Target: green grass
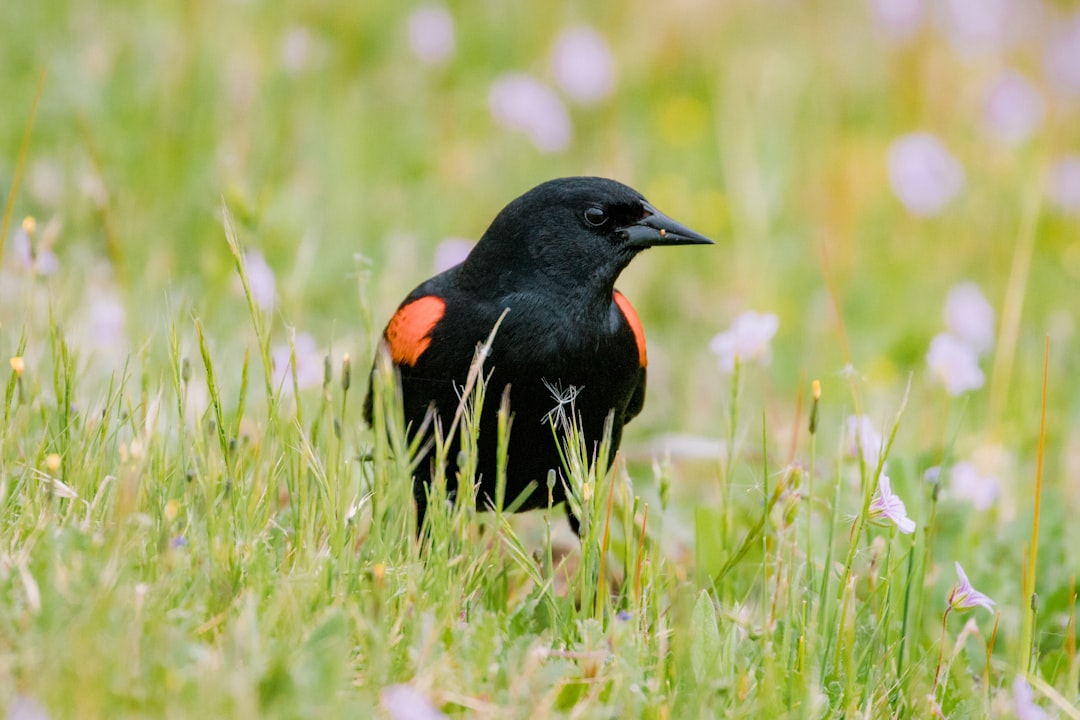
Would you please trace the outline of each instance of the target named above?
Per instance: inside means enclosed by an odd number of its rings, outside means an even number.
[[[450,717],[933,717],[1016,717],[1013,680],[1027,675],[1037,703],[1052,715],[1080,716],[1080,660],[1076,648],[1080,416],[1075,301],[1080,272],[1077,221],[1046,200],[1043,177],[1052,160],[1080,147],[1076,110],[1037,80],[1049,103],[1042,127],[1028,143],[1005,150],[980,130],[981,90],[1001,61],[1040,78],[1041,46],[1028,40],[994,57],[960,58],[931,26],[903,48],[881,40],[862,5],[734,2],[659,10],[653,3],[454,5],[458,51],[448,66],[431,70],[411,59],[403,31],[408,9],[392,4],[96,3],[77,1],[2,3],[0,175],[6,230],[0,268],[0,709],[40,704],[51,717],[390,717],[394,686],[406,684]],[[401,297],[429,274],[434,247],[445,236],[477,237],[504,202],[543,179],[582,172],[612,176],[638,187],[663,211],[720,241],[715,248],[656,250],[638,259],[618,285],[637,307],[649,337],[650,383],[644,414],[630,425],[614,467],[597,467],[569,429],[566,480],[585,520],[580,548],[559,511],[480,513],[466,493],[448,505],[437,481],[425,546],[416,541],[408,449],[389,376],[381,373],[374,430],[359,412],[378,333]],[[616,95],[595,108],[570,107],[576,137],[566,152],[546,156],[490,119],[486,91],[498,72],[523,69],[548,80],[547,54],[560,27],[590,22],[610,40],[619,73]],[[976,280],[998,313],[986,387],[953,399],[930,380],[924,358],[951,285]],[[917,128],[935,132],[966,167],[966,188],[938,217],[916,220],[893,197],[884,166],[889,142]],[[888,441],[888,476],[918,527],[912,536],[870,521],[877,469],[852,458],[845,418],[865,413]],[[733,377],[719,372],[707,342],[747,308],[780,316],[771,364],[743,363]],[[985,511],[948,494],[953,466],[981,452],[998,452],[1001,497]],[[38,250],[51,243],[60,269],[44,278],[18,265],[12,235],[30,215]],[[250,291],[243,248],[261,250],[277,275],[278,305],[264,311]],[[705,460],[665,453],[654,439],[675,431],[724,442],[725,454]],[[997,610],[945,611],[957,560]],[[289,70],[281,45],[299,27],[311,38],[307,65]],[[123,328],[113,335],[101,318],[103,298],[123,307]],[[467,411],[457,427],[470,445],[477,432]],[[940,487],[923,479],[926,469],[941,465]]]

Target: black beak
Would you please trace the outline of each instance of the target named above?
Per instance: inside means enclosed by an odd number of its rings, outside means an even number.
[[[643,207],[648,214],[640,221],[622,230],[625,239],[630,246],[642,249],[655,246],[670,245],[714,244],[714,241],[690,229],[665,215],[646,202]]]

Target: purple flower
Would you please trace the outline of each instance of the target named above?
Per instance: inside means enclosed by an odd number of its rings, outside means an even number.
[[[506,127],[526,133],[536,148],[542,152],[553,153],[563,150],[569,145],[572,135],[572,129],[569,114],[559,97],[547,86],[526,73],[507,73],[496,79],[489,92],[489,106],[495,120]]]
[[[273,310],[276,299],[276,278],[273,270],[267,262],[263,253],[257,250],[247,250],[244,255],[244,266],[253,300],[257,306],[266,311]]]
[[[412,686],[405,684],[396,684],[384,688],[380,694],[380,703],[393,720],[444,720],[447,716],[435,707],[427,696]]]
[[[1034,694],[1030,685],[1022,675],[1017,675],[1012,686],[1016,715],[1019,720],[1044,720],[1048,717],[1046,712],[1035,701]]]
[[[1051,203],[1061,212],[1072,215],[1080,215],[1080,155],[1067,155],[1056,160],[1049,170],[1047,182],[1047,195]]]
[[[861,449],[863,461],[867,467],[876,469],[881,454],[884,448],[884,440],[868,415],[848,416],[846,420],[846,429],[847,435],[850,440],[849,453],[854,457],[858,457]]]
[[[950,473],[949,496],[970,501],[974,506],[976,510],[983,511],[991,508],[1000,494],[1001,488],[997,477],[982,474],[974,461],[962,461],[955,464]]]
[[[454,20],[447,8],[440,4],[431,4],[418,7],[408,17],[408,39],[411,52],[418,60],[427,65],[434,66],[445,64],[453,55],[456,45]]]
[[[1076,12],[1068,19],[1055,22],[1053,34],[1046,44],[1043,59],[1044,71],[1050,83],[1059,94],[1068,98],[1080,97],[1080,12]]]
[[[297,385],[300,390],[319,386],[324,378],[324,355],[318,351],[313,337],[305,332],[296,335],[294,341],[296,360]],[[271,357],[274,373],[274,387],[283,391],[286,396],[291,395],[293,391],[291,360],[292,351],[288,343],[273,347]]]
[[[919,29],[922,23],[925,9],[924,0],[870,0],[871,6],[876,24],[884,33],[893,39],[901,42],[910,39]]]
[[[951,288],[946,298],[944,314],[945,322],[949,333],[965,344],[978,355],[985,353],[993,346],[995,324],[995,314],[992,307],[975,282],[964,282]]]
[[[770,341],[778,330],[778,317],[774,314],[749,311],[737,316],[729,329],[714,336],[709,345],[710,351],[717,356],[720,369],[727,373],[733,373],[737,357],[741,363],[757,360],[766,365],[769,360]]]
[[[878,489],[870,504],[868,518],[871,523],[879,525],[887,524],[886,520],[893,523],[901,533],[909,534],[915,531],[916,525],[915,521],[908,517],[905,504],[898,496],[892,493],[890,480],[883,471],[878,478]]]
[[[472,240],[454,237],[449,237],[440,242],[436,248],[434,259],[434,273],[440,273],[463,262],[471,251],[475,244]]]
[[[948,595],[947,601],[951,609],[958,610],[963,610],[981,606],[992,612],[995,602],[986,595],[974,589],[959,562],[955,562],[955,568],[959,579],[951,588]]]
[[[949,333],[940,333],[932,340],[926,359],[932,378],[944,385],[948,393],[953,396],[981,388],[985,382],[985,376],[979,367],[977,353],[968,345]]]
[[[1022,75],[1014,70],[1008,70],[999,75],[989,89],[984,102],[983,121],[988,131],[1008,145],[1017,145],[1027,140],[1037,130],[1043,119],[1045,112],[1045,104],[1038,90]]]
[[[563,30],[557,38],[552,54],[552,68],[556,84],[572,99],[584,105],[594,104],[609,96],[614,88],[615,80],[614,62],[606,40],[591,27],[579,26]]]
[[[891,144],[888,151],[888,173],[894,193],[909,212],[918,217],[928,217],[938,214],[963,188],[965,180],[963,168],[940,140],[932,134],[924,132],[916,132],[900,137]]]

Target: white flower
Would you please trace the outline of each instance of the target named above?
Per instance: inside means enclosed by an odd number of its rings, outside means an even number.
[[[849,440],[849,453],[854,457],[858,457],[861,449],[864,464],[871,469],[876,469],[884,448],[884,438],[874,425],[870,417],[866,415],[848,416],[846,420],[846,433]]]
[[[419,6],[408,17],[408,37],[410,49],[413,55],[424,64],[435,66],[445,64],[452,56],[456,47],[454,19],[445,6],[437,4]]]
[[[569,145],[572,135],[572,128],[569,114],[559,97],[547,86],[525,73],[507,73],[496,79],[489,92],[489,106],[495,120],[506,127],[525,132],[539,151],[547,153],[559,152]]]
[[[970,346],[948,333],[940,333],[932,340],[926,359],[930,371],[933,378],[944,385],[950,395],[956,396],[982,387],[985,381],[985,376],[979,367],[977,354]]]
[[[603,36],[590,27],[580,26],[563,30],[557,38],[552,54],[552,68],[556,84],[572,99],[582,104],[593,104],[609,96],[615,85],[615,66],[609,47]]]
[[[960,192],[964,185],[964,169],[938,138],[926,132],[916,132],[901,137],[891,144],[888,151],[888,173],[893,190],[898,198],[913,215],[927,217],[937,214]]]
[[[434,272],[438,274],[464,261],[471,251],[475,244],[472,240],[454,237],[449,237],[440,242],[436,248],[434,259]]]
[[[1061,212],[1073,215],[1080,215],[1080,155],[1067,155],[1056,160],[1050,168],[1047,181],[1047,195],[1052,204]]]
[[[993,346],[995,322],[995,314],[993,308],[980,290],[975,282],[966,282],[954,286],[947,294],[944,313],[945,321],[948,332],[978,354],[983,354]]]
[[[778,328],[778,317],[774,314],[749,311],[737,316],[729,329],[714,336],[710,342],[709,348],[718,358],[718,363],[721,371],[729,373],[734,371],[736,357],[742,362],[758,360],[767,365],[769,358],[769,345]]]
[[[275,304],[276,296],[276,279],[273,270],[267,262],[263,253],[257,250],[249,250],[244,253],[244,265],[253,300],[257,306],[264,310],[272,310]]]
[[[989,132],[1009,145],[1017,145],[1029,139],[1042,122],[1045,111],[1044,101],[1038,90],[1022,75],[1014,70],[1007,70],[1000,75],[989,88],[984,102],[983,119]]]
[[[983,511],[991,508],[1000,494],[1000,483],[996,477],[982,475],[975,462],[963,461],[954,465],[950,473],[950,480],[948,493],[950,497],[967,500],[973,504],[976,510]]]
[[[878,26],[885,34],[898,41],[904,41],[912,37],[918,30],[922,23],[925,8],[924,0],[870,0],[871,6],[875,20]]]

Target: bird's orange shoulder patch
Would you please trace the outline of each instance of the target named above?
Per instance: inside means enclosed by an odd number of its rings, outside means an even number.
[[[639,318],[636,312],[627,298],[619,292],[615,290],[614,295],[614,301],[624,316],[634,335],[638,351],[639,364],[642,368],[647,366],[647,356],[645,334]]]
[[[423,296],[399,308],[389,322],[384,334],[393,362],[398,365],[414,366],[429,346],[431,341],[430,333],[443,316],[446,305],[445,301],[435,296]]]

